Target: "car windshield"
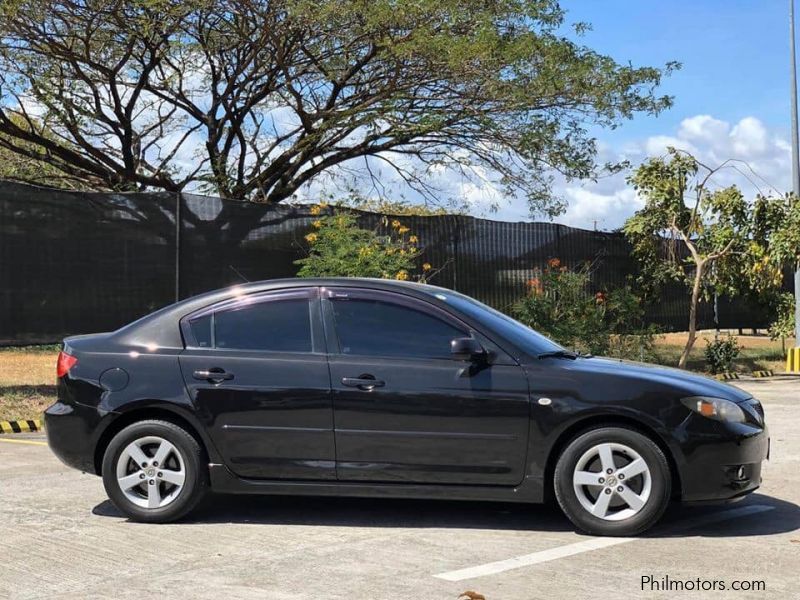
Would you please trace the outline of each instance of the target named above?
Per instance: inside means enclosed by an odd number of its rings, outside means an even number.
[[[545,353],[562,351],[565,349],[546,337],[501,312],[470,297],[447,290],[443,290],[432,293],[436,298],[445,302],[460,312],[485,325],[489,329],[498,333],[523,351],[533,356]]]

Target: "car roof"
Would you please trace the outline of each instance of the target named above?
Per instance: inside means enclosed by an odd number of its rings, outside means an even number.
[[[390,291],[400,291],[419,297],[434,298],[437,293],[453,293],[452,290],[417,282],[369,278],[327,277],[323,278],[290,278],[267,280],[238,284],[203,293],[180,301],[162,308],[120,328],[111,334],[109,341],[131,346],[183,349],[183,341],[180,331],[179,322],[181,318],[198,310],[238,296],[283,289],[310,287],[354,287]]]

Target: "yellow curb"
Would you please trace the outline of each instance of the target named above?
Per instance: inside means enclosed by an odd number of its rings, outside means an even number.
[[[752,376],[758,378],[770,377],[774,376],[774,371],[770,370],[759,370],[754,372],[753,371]]]
[[[738,374],[734,372],[727,372],[729,373],[725,373],[717,374],[716,377],[717,380],[731,380],[735,379],[738,380],[739,378]]]
[[[43,430],[43,424],[41,419],[30,419],[28,420],[0,421],[0,433],[8,434],[12,433],[33,432]]]
[[[46,442],[30,440],[11,439],[5,438],[0,438],[0,443],[25,444],[32,445],[47,446]]]

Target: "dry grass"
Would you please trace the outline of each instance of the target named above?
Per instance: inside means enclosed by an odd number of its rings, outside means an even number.
[[[39,418],[44,409],[55,401],[55,366],[58,350],[55,346],[42,347],[0,349],[0,420],[11,420]]]
[[[57,346],[0,349],[0,420],[39,418],[43,410],[55,401],[55,364],[58,351]],[[780,373],[785,367],[785,357],[779,341],[772,341],[765,335],[745,335],[736,337],[743,350],[735,363],[735,370],[746,374],[756,370],[773,370]],[[655,348],[658,363],[675,367],[686,340],[686,333],[671,333],[659,337]],[[714,331],[702,331],[689,360],[688,369],[704,373],[707,369],[704,356],[705,339],[713,339]],[[786,347],[794,346],[793,340],[787,340]]]

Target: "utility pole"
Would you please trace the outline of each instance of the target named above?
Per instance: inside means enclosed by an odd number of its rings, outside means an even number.
[[[800,156],[798,128],[798,106],[795,37],[794,4],[794,0],[790,0],[790,23],[791,67],[791,112],[792,134],[792,177],[794,197],[795,202],[800,198]],[[794,283],[795,303],[795,346],[800,348],[800,265],[795,265]]]

